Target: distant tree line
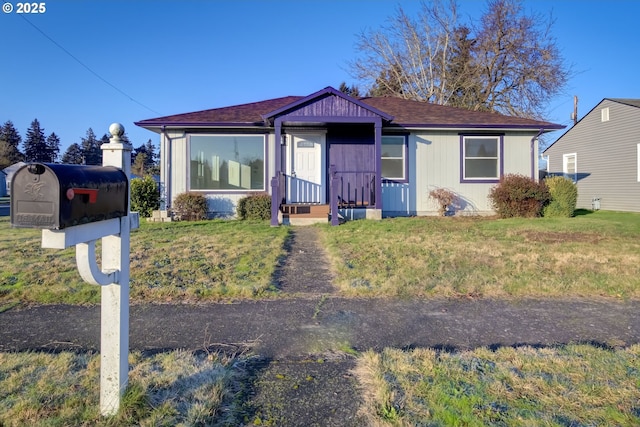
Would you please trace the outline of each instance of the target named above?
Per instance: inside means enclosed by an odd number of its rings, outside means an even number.
[[[29,162],[98,165],[102,165],[102,154],[101,145],[109,142],[109,135],[105,134],[99,139],[90,127],[84,137],[80,138],[80,142],[71,144],[65,152],[60,156],[60,139],[54,132],[45,137],[45,131],[38,120],[34,119],[26,133],[24,141],[12,122],[8,120],[0,128],[0,170],[20,161]],[[142,176],[149,174],[157,174],[159,170],[159,156],[150,138],[146,143],[132,150],[132,172],[137,175]],[[126,134],[122,138],[125,142],[130,142]]]

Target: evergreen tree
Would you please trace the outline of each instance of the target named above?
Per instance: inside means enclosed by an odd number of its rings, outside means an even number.
[[[141,145],[133,149],[131,158],[132,162],[132,167],[135,166],[138,171],[144,171],[144,174],[155,174],[159,173],[158,156],[155,151],[155,147],[150,138],[145,145]],[[143,173],[142,173],[133,172],[142,177]]]
[[[81,139],[81,147],[84,160],[83,163],[87,165],[102,165],[102,152],[100,147],[101,143],[97,138],[92,128],[89,128],[86,133],[86,137]]]
[[[151,139],[149,139],[146,144],[147,155],[148,155],[146,166],[146,170],[147,174],[152,175],[160,175],[160,153],[156,151],[156,148]]]
[[[60,139],[55,133],[51,133],[47,138],[46,143],[49,156],[48,162],[55,163],[58,158],[60,150]]]
[[[145,165],[148,155],[144,152],[139,152],[135,157],[135,159],[132,166],[132,173],[142,178],[145,174],[146,169]]]
[[[82,149],[80,145],[76,143],[72,143],[68,148],[63,155],[61,161],[65,164],[84,164],[84,158]]]
[[[44,132],[44,130],[37,119],[34,119],[26,133],[26,138],[24,142],[24,153],[25,161],[30,162],[47,162],[50,158]]]
[[[20,151],[19,148],[21,141],[21,137],[11,121],[7,121],[0,129],[0,169],[3,169],[13,164],[23,160],[23,155]]]
[[[354,85],[348,86],[344,81],[340,84],[339,89],[339,91],[345,94],[356,98],[360,97],[360,92],[358,86]]]

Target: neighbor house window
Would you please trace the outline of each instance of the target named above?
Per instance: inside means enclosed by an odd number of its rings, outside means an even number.
[[[381,142],[382,148],[381,160],[382,168],[382,178],[390,180],[406,180],[406,138],[403,136],[382,136]]]
[[[502,136],[462,136],[461,141],[461,150],[462,154],[461,169],[462,182],[494,182],[500,179],[502,168]]]
[[[265,137],[261,135],[190,135],[190,190],[206,190],[265,191]]]
[[[570,154],[563,154],[563,172],[566,177],[576,182],[577,180],[577,153],[572,153]]]

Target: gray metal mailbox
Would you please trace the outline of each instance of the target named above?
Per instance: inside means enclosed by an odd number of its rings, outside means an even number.
[[[112,166],[95,166],[37,163],[32,163],[24,166],[15,172],[11,185],[11,226],[47,229],[63,229],[67,227],[126,216],[128,212],[128,182],[126,174],[120,169]]]

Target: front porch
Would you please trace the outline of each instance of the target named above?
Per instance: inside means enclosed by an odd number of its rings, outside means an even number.
[[[264,116],[265,122],[273,123],[275,136],[275,169],[271,179],[272,211],[271,225],[276,226],[301,215],[310,215],[312,205],[322,205],[328,207],[328,212],[319,215],[329,219],[332,225],[338,225],[348,211],[352,218],[355,211],[364,212],[363,217],[380,218],[382,209],[381,184],[381,154],[382,124],[393,119],[391,117],[331,88],[326,89]],[[310,213],[300,213],[308,209]]]
[[[303,225],[331,221],[332,225],[337,225],[345,220],[367,218],[377,218],[381,216],[376,214],[376,184],[375,173],[369,172],[337,171],[335,165],[331,165],[327,179],[329,183],[327,197],[328,203],[320,203],[300,201],[291,202],[290,197],[278,197],[281,201],[279,208],[281,218],[278,222],[287,225]],[[285,174],[281,174],[281,185],[277,187],[286,195],[292,193],[290,187],[294,181]],[[298,200],[301,200],[300,194],[296,194]],[[336,215],[331,215],[335,211]]]

